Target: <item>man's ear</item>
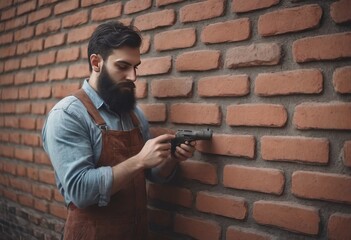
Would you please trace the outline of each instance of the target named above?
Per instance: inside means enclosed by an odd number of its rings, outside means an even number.
[[[90,61],[92,68],[93,71],[96,72],[100,72],[102,65],[102,61],[103,61],[100,55],[95,54],[91,54],[93,55],[90,55]]]

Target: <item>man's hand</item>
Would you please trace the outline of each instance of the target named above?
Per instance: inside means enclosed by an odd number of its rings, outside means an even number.
[[[171,145],[170,140],[174,138],[176,136],[169,134],[164,134],[152,139],[148,140],[145,144],[141,151],[138,153],[136,157],[141,160],[140,161],[140,165],[141,164],[143,168],[151,168],[156,166],[160,164],[167,159],[168,159],[171,154]]]
[[[176,147],[176,150],[174,154],[175,160],[180,161],[184,161],[192,157],[194,153],[196,144],[196,141],[194,141],[190,142],[190,143],[186,141],[185,144],[181,144],[181,145]]]

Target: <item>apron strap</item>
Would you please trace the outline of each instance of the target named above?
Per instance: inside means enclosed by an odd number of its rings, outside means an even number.
[[[100,129],[106,129],[107,126],[105,121],[104,120],[101,116],[96,108],[89,97],[83,89],[79,89],[74,95],[76,97],[81,101],[86,108],[89,114],[93,119],[95,123],[99,126]]]

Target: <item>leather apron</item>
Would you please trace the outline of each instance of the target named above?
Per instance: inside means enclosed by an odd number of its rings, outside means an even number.
[[[64,239],[71,240],[76,240],[80,239],[89,240],[107,240],[111,239],[118,240],[133,240],[146,239],[148,230],[146,206],[147,202],[146,197],[145,171],[141,171],[127,184],[122,189],[112,196],[108,205],[103,207],[95,205],[83,209],[79,209],[71,203],[68,208],[68,214],[65,226]],[[105,122],[84,90],[80,89],[75,95],[84,105],[92,118],[102,131],[102,149],[100,158],[96,167],[105,166],[114,166],[139,153],[144,144],[139,121],[133,112],[129,113],[135,128],[129,131],[125,131],[107,130]]]

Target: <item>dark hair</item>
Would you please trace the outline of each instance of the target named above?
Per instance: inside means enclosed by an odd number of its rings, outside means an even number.
[[[134,48],[140,48],[142,40],[141,36],[139,32],[135,27],[131,26],[126,26],[121,23],[117,21],[112,21],[99,25],[93,33],[89,41],[88,48],[88,56],[89,68],[92,72],[92,67],[90,61],[90,56],[93,54],[100,54],[105,61],[113,50],[126,46]]]

